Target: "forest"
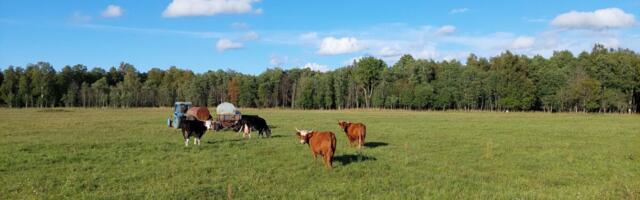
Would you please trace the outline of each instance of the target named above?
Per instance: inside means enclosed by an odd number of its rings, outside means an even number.
[[[173,66],[165,70],[153,68],[145,72],[138,71],[133,65],[124,62],[107,70],[98,67],[90,69],[83,65],[64,66],[58,72],[48,62],[39,62],[21,67],[8,65],[0,75],[0,104],[5,107],[153,107],[172,106],[175,101],[192,101],[195,105],[214,106],[226,100],[241,107],[269,108],[320,109],[384,108],[391,109],[436,110],[540,111],[549,112],[601,112],[638,113],[640,98],[640,54],[628,49],[610,49],[598,44],[590,51],[575,55],[569,51],[555,51],[551,57],[520,55],[507,51],[491,58],[481,58],[471,53],[465,61],[449,60],[416,59],[409,55],[404,55],[394,64],[390,66],[381,59],[373,57],[364,57],[347,66],[326,72],[297,68],[271,68],[257,75],[244,74],[230,70],[218,70],[199,73]]]

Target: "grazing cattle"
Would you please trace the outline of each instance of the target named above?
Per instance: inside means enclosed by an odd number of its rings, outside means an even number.
[[[300,130],[296,129],[297,131],[296,135],[297,135],[299,139],[301,144],[308,144],[312,153],[314,159],[315,161],[318,155],[322,155],[324,163],[327,168],[332,169],[333,156],[335,152],[336,148],[336,138],[334,133],[327,131],[316,131]]]
[[[358,146],[358,148],[362,148],[365,142],[366,131],[366,127],[364,124],[360,123],[354,123],[342,121],[339,121],[338,125],[342,128],[346,135],[349,141],[350,146],[354,146],[354,144]]]
[[[262,118],[256,115],[242,115],[241,119],[239,120],[234,128],[236,131],[245,133],[242,135],[244,136],[249,135],[250,138],[250,131],[252,130],[256,130],[258,131],[260,136],[263,137],[270,137],[271,135],[271,131],[265,119]]]
[[[194,136],[195,137],[194,141],[194,145],[200,145],[200,141],[202,137],[205,133],[208,128],[209,121],[203,122],[204,121],[194,120],[189,120],[185,118],[187,117],[183,117],[180,121],[179,127],[182,131],[185,142],[185,146],[188,146],[190,136]]]

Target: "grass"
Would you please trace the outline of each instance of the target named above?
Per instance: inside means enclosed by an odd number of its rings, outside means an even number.
[[[419,112],[382,110],[312,111],[243,109],[244,113],[260,114],[273,126],[273,138],[244,140],[233,132],[206,132],[201,146],[185,147],[177,130],[165,127],[165,121],[171,112],[168,108],[150,109],[0,109],[0,199],[225,199],[230,197],[236,199],[509,199],[640,199],[640,116],[626,115],[464,112]],[[333,131],[337,135],[338,143],[333,170],[325,169],[320,160],[313,162],[309,149],[294,138],[295,128]],[[363,122],[367,125],[367,147],[360,151],[348,147],[346,138],[337,125],[340,119]]]

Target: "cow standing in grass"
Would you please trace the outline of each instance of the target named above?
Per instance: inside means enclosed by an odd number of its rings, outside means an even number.
[[[243,132],[243,137],[249,136],[250,139],[250,134],[251,130],[257,130],[260,136],[263,137],[270,137],[271,135],[271,131],[265,119],[262,118],[257,115],[242,115],[241,119],[239,120],[234,128],[235,130],[239,132]]]
[[[188,146],[189,140],[189,138],[193,136],[195,137],[194,141],[194,145],[200,145],[202,136],[206,133],[206,131],[212,127],[213,126],[212,121],[212,120],[203,121],[195,120],[190,120],[186,118],[188,117],[183,117],[180,121],[179,128],[181,129],[184,139],[185,146]]]
[[[338,124],[345,133],[349,141],[350,146],[352,146],[357,145],[359,149],[364,145],[365,141],[366,131],[366,127],[364,124],[360,123],[354,123],[342,121],[339,121]]]
[[[308,144],[312,153],[312,154],[315,161],[318,155],[322,156],[324,163],[327,168],[332,169],[333,156],[335,152],[336,148],[336,138],[334,133],[327,131],[318,131],[300,130],[296,129],[297,131],[296,135],[297,135],[299,139],[301,144]]]

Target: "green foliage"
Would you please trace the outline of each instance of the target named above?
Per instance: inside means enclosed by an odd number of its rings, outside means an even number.
[[[372,57],[364,57],[356,62],[353,71],[354,77],[359,86],[363,91],[365,98],[365,107],[370,107],[370,103],[373,90],[379,83],[381,79],[381,73],[387,66],[383,60]]]
[[[244,107],[255,107],[257,99],[255,95],[256,95],[256,85],[255,81],[253,77],[242,77],[240,84],[240,93],[238,103],[239,106]]]
[[[18,90],[19,76],[20,76],[16,70],[13,66],[9,66],[8,68],[3,71],[3,81],[1,86],[0,84],[0,98],[2,98],[3,102],[7,104],[10,107],[14,107],[18,106],[18,97],[19,99]]]
[[[558,112],[640,112],[640,55],[628,49],[607,49],[601,45],[595,45],[591,52],[582,52],[576,57],[569,51],[556,51],[549,59],[539,56],[529,57],[506,52],[491,58],[480,58],[471,53],[464,64],[456,60],[435,61],[430,59],[416,59],[409,55],[404,55],[389,68],[383,60],[372,57],[362,58],[350,65],[327,72],[319,72],[308,69],[293,68],[285,70],[279,68],[269,69],[257,75],[249,75],[227,70],[208,71],[203,73],[196,73],[173,66],[166,70],[153,68],[145,72],[138,72],[133,65],[123,62],[107,71],[100,68],[89,70],[83,65],[65,66],[57,73],[49,63],[43,62],[27,65],[26,68],[10,66],[3,71],[0,87],[0,102],[9,107],[38,107],[61,106],[116,107],[171,106],[176,101],[190,101],[197,105],[215,106],[221,102],[228,101],[243,107],[257,107],[261,108],[284,107],[310,109],[374,108],[427,109],[447,110],[451,109],[504,111],[508,110]]]

